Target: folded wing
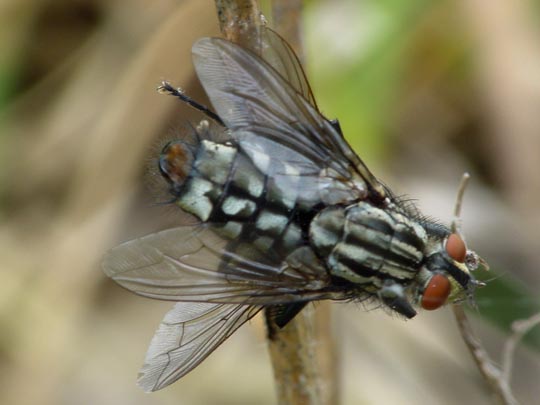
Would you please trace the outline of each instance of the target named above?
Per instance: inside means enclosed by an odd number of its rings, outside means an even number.
[[[317,182],[318,190],[322,192],[322,201],[328,204],[345,203],[368,197],[383,199],[386,195],[386,191],[330,122],[304,97],[312,94],[307,90],[298,91],[278,70],[285,70],[286,63],[277,66],[277,70],[256,54],[224,39],[216,38],[203,38],[195,44],[192,51],[196,70],[201,82],[218,114],[231,131],[234,138],[264,173],[280,182],[281,175],[285,183],[292,173],[284,173],[282,162],[300,172],[303,177],[300,183],[301,191],[317,190],[310,182]],[[303,74],[296,69],[296,76],[301,75],[300,83],[307,83]]]
[[[329,275],[310,248],[306,246],[296,249],[285,257],[264,254],[249,245],[235,244],[233,251],[230,247],[229,242],[219,237],[208,226],[196,227],[185,226],[163,231],[124,243],[108,252],[103,261],[103,267],[106,274],[125,288],[144,296],[166,300],[200,302],[257,304],[273,304],[303,301],[326,298],[330,292],[329,287]]]
[[[238,305],[198,303],[177,303],[165,316],[154,336],[147,352],[144,364],[139,375],[138,384],[146,392],[156,391],[165,387],[177,380],[194,368],[210,354],[238,328],[260,311],[261,307]]]

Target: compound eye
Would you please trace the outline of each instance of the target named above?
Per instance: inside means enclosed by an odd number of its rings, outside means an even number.
[[[163,149],[160,155],[159,162],[159,170],[166,180],[178,187],[183,185],[191,169],[193,161],[193,155],[189,147],[181,141],[171,141]]]
[[[457,234],[453,232],[448,238],[446,242],[446,246],[445,246],[447,254],[454,260],[460,263],[464,263],[466,258],[467,250],[465,243],[461,237]]]
[[[422,298],[421,305],[423,309],[428,310],[434,310],[439,308],[444,305],[451,291],[451,286],[450,282],[447,277],[441,274],[435,274],[429,281],[424,291]]]

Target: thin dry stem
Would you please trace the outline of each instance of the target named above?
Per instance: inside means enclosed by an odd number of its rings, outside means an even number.
[[[501,371],[490,358],[487,352],[482,345],[480,341],[475,335],[462,306],[457,304],[452,307],[458,326],[462,338],[470,352],[481,374],[490,387],[495,396],[497,397],[500,403],[507,405],[515,405],[519,404],[513,395],[509,382]]]
[[[461,234],[461,216],[462,202],[466,188],[470,179],[470,174],[466,172],[463,175],[459,185],[454,210],[454,216],[451,227],[453,232],[457,232]]]
[[[326,303],[318,305],[316,313],[312,305],[308,306],[281,330],[274,324],[271,316],[267,316],[267,323],[269,330],[268,344],[277,387],[278,403],[295,405],[326,404],[337,404],[336,373],[334,348],[328,327],[330,323],[330,309]],[[255,1],[243,0],[215,0],[222,33],[224,37],[260,54],[259,29],[264,20]],[[274,28],[284,36],[299,55],[302,56],[300,21],[301,1],[277,1],[273,3]]]
[[[260,50],[259,37],[259,28],[263,22],[261,13],[256,0],[215,0],[221,33],[227,39],[231,41],[253,50],[258,54]]]
[[[525,320],[520,320],[513,322],[512,326],[513,334],[507,341],[503,350],[502,365],[502,372],[504,380],[510,384],[514,356],[518,344],[523,337],[531,330],[538,325],[540,325],[540,313],[538,313]]]
[[[287,41],[296,52],[302,62],[306,62],[303,54],[302,29],[301,12],[302,14],[302,0],[274,0],[272,3],[272,18],[274,25],[274,27],[282,37],[287,39]]]
[[[335,404],[339,402],[339,395],[337,385],[337,372],[335,347],[330,329],[331,321],[331,313],[330,302],[318,303],[316,310],[310,304],[292,320],[283,330],[274,331],[272,340],[269,339],[269,347],[274,369],[274,374],[278,388],[278,395],[280,403],[287,404]],[[305,61],[302,42],[302,23],[301,19],[302,7],[302,0],[273,0],[272,5],[272,13],[274,28],[287,40],[301,60]],[[294,361],[295,367],[291,369],[280,360]],[[299,380],[301,385],[290,384],[289,377]],[[309,395],[304,398],[297,394],[297,388]]]
[[[316,313],[313,305],[309,305],[283,328],[277,327],[273,321],[272,317],[265,313],[268,329],[268,339],[269,351],[273,367],[277,394],[279,404],[308,405],[316,405],[329,404],[330,402],[323,400],[323,391],[328,391],[322,378],[317,363],[317,353],[323,349],[319,347],[319,340],[315,339],[316,329]]]
[[[512,393],[509,382],[509,376],[502,372],[493,362],[479,340],[473,332],[469,321],[461,304],[456,304],[451,306],[462,338],[470,352],[481,374],[501,403],[511,405],[518,404]],[[469,173],[464,173],[459,186],[454,209],[454,218],[451,225],[452,232],[457,232],[461,234],[461,212],[464,193],[470,177]]]

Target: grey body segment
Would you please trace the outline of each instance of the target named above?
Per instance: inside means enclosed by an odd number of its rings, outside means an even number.
[[[288,176],[288,183],[271,178],[263,171],[268,169],[267,163],[270,158],[261,151],[257,154],[257,163],[253,159],[232,143],[220,143],[209,140],[204,140],[199,143],[194,162],[188,177],[176,202],[182,209],[194,215],[204,222],[211,222],[216,225],[215,230],[222,237],[231,240],[241,237],[245,240],[251,240],[256,248],[265,252],[271,249],[290,251],[306,243],[302,230],[302,225],[295,220],[300,212],[307,213],[312,207],[297,206],[296,194],[289,191],[298,189],[299,176],[292,166],[284,164],[279,169]]]

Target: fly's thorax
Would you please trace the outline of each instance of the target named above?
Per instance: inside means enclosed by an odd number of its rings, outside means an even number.
[[[316,216],[310,228],[310,236],[312,244],[326,259],[327,265],[332,275],[349,281],[371,292],[381,289],[387,280],[394,281],[406,286],[415,278],[424,257],[424,246],[426,242],[426,233],[423,227],[400,212],[376,207],[369,203],[362,201],[347,207],[332,207],[324,210]]]

